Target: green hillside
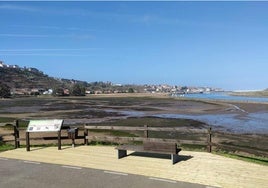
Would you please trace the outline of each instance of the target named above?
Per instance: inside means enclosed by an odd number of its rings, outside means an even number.
[[[66,84],[60,80],[55,79],[46,75],[42,72],[37,70],[38,69],[31,69],[11,68],[0,68],[0,81],[5,84],[9,86],[11,88],[15,88],[19,89],[24,88],[31,88],[29,89],[36,88],[40,88],[47,89],[52,88]]]

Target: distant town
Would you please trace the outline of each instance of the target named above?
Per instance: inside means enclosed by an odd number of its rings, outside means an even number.
[[[219,88],[206,87],[192,86],[185,86],[162,84],[155,84],[135,85],[106,82],[88,82],[70,79],[66,79],[60,78],[50,77],[39,70],[35,68],[29,67],[20,67],[17,65],[10,65],[6,64],[2,61],[0,61],[0,79],[1,77],[0,83],[5,84],[10,88],[11,95],[51,95],[53,94],[66,96],[71,95],[74,85],[79,85],[81,90],[83,90],[83,95],[92,94],[101,94],[124,93],[163,93],[173,95],[180,95],[196,93],[222,92],[223,90]]]

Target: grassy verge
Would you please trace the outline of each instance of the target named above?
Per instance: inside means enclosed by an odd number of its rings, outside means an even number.
[[[182,148],[182,150],[191,151],[200,151],[205,152],[206,150],[206,146],[202,145],[192,144],[182,144],[181,143],[180,148]]]
[[[250,156],[245,156],[231,153],[222,151],[218,151],[216,152],[212,152],[215,154],[230,158],[241,160],[248,162],[264,165],[268,166],[268,158],[266,157]]]
[[[14,145],[9,144],[5,144],[0,142],[0,152],[1,152],[14,149]]]
[[[0,123],[12,122],[16,119],[13,118],[5,117],[0,117]]]

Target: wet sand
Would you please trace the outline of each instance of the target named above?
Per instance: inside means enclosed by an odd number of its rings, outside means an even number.
[[[121,119],[125,119],[131,117],[136,117],[155,116],[164,114],[193,115],[234,115],[242,119],[249,118],[248,113],[259,113],[268,112],[268,103],[221,101],[200,100],[180,98],[172,98],[165,94],[141,94],[115,94],[89,95],[85,97],[66,97],[62,98],[52,97],[35,97],[12,99],[4,100],[0,100],[0,117],[19,119],[42,119],[46,118],[53,119],[53,118],[64,119],[71,124],[82,123],[94,123],[111,121]]]
[[[162,115],[172,115],[162,117],[167,120],[160,126],[168,126],[176,116],[184,115],[178,118],[186,118],[193,119],[200,116],[204,116],[210,120],[204,120],[208,126],[212,125],[213,131],[221,131],[213,139],[218,143],[223,143],[227,145],[249,147],[258,150],[267,151],[268,139],[266,130],[268,123],[266,114],[261,114],[268,111],[268,104],[262,103],[246,102],[246,103],[230,101],[217,101],[199,100],[180,98],[173,98],[166,95],[152,94],[110,94],[108,95],[89,95],[85,97],[66,97],[62,98],[52,97],[39,97],[23,98],[4,100],[0,100],[0,117],[8,117],[16,119],[64,119],[64,125],[69,125],[82,126],[85,124],[117,124],[122,120],[126,120],[131,123],[135,123],[134,119],[140,119],[139,124],[143,125],[148,123],[146,117],[155,118]],[[204,123],[202,118],[198,124],[193,124],[198,128],[203,127]],[[256,124],[247,124],[247,121],[251,122],[251,118]],[[249,130],[248,134],[240,130]],[[256,116],[260,114],[264,116],[266,117]],[[259,132],[253,132],[258,128]],[[249,113],[258,113],[253,115]],[[233,120],[235,124],[231,124]]]

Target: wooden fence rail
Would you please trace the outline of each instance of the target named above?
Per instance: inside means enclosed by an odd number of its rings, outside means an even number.
[[[194,129],[175,127],[149,127],[146,125],[138,127],[134,127],[128,126],[130,127],[120,126],[91,126],[85,125],[84,128],[86,129],[90,129],[107,130],[120,130],[137,131],[167,131],[165,132],[179,131],[187,133],[208,133],[208,130],[204,129]]]
[[[213,132],[211,128],[205,129],[191,129],[176,127],[150,127],[146,125],[138,127],[113,126],[98,126],[84,125],[84,136],[79,136],[75,139],[84,139],[84,143],[88,145],[88,140],[96,141],[101,140],[109,142],[115,142],[113,141],[119,142],[124,141],[128,142],[139,141],[144,141],[144,139],[151,141],[156,141],[171,142],[175,142],[179,144],[190,144],[195,145],[206,146],[208,152],[212,152],[212,148],[223,149],[228,151],[241,152],[262,156],[268,156],[268,151],[261,150],[256,148],[252,148],[244,146],[236,146],[218,143],[213,140],[213,134],[220,134],[217,132]],[[182,133],[204,134],[206,139],[206,140],[202,141],[188,140],[177,139],[157,138],[149,138],[149,131],[156,131],[171,132],[176,131]],[[3,142],[14,142],[14,148],[19,148],[21,144],[20,141],[25,141],[25,138],[20,138],[20,132],[27,129],[19,126],[19,120],[15,120],[14,122],[1,123],[1,125],[7,125],[13,126],[13,133],[8,133],[0,134]],[[89,135],[89,130],[97,130],[134,131],[143,131],[144,133],[143,137],[130,137],[108,136],[101,136]],[[58,137],[53,137],[49,137],[33,138],[30,139],[37,140],[54,140]],[[61,139],[70,139],[66,136],[61,136]],[[3,138],[7,136],[11,136],[15,139],[10,138],[6,139]],[[227,133],[219,133],[223,135]]]
[[[85,140],[85,144],[88,144],[88,140],[97,141],[102,140],[100,141],[113,142],[118,142],[125,141],[130,142],[137,141],[168,142],[175,142],[179,144],[185,144],[200,145],[207,146],[207,151],[210,152],[212,151],[212,144],[211,140],[212,136],[211,137],[212,132],[210,127],[208,130],[204,129],[189,129],[177,127],[150,127],[146,125],[137,127],[133,127],[129,126],[130,127],[122,126],[92,126],[86,125],[84,126],[85,130],[85,134],[84,132]],[[195,133],[198,133],[207,134],[207,141],[182,140],[182,139],[154,138],[149,138],[149,131],[171,132]],[[143,137],[130,137],[108,136],[97,136],[89,135],[89,130],[109,130],[130,131],[144,131],[144,133]]]
[[[207,144],[207,143],[203,141],[185,140],[174,139],[156,138],[152,138],[134,137],[125,137],[107,136],[88,136],[85,138],[93,141],[97,141],[99,140],[112,142],[114,141],[118,142],[123,141],[131,142],[136,141],[148,141],[157,142],[155,141],[164,142],[175,142],[181,144],[195,144],[202,145],[206,146]]]
[[[14,139],[10,140],[3,140],[6,142],[14,141],[14,147],[16,148],[20,147],[19,136],[20,136],[18,126],[19,128],[19,122],[20,121],[16,120],[12,122],[9,122],[1,123],[1,126],[5,126],[8,125],[13,126],[13,133],[10,133],[0,134],[1,137],[8,136],[14,136]]]

